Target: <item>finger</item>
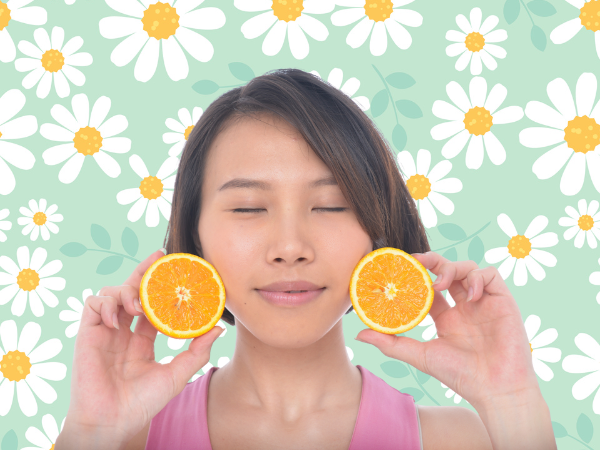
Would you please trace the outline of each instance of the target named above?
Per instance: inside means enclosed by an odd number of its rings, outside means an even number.
[[[149,267],[157,260],[165,255],[162,250],[157,250],[151,254],[136,267],[132,273],[127,279],[124,284],[132,286],[138,289],[140,288],[142,278]]]
[[[122,306],[127,314],[131,317],[127,318],[133,321],[133,317],[143,314],[143,310],[139,301],[139,286],[136,287],[126,284],[119,286],[106,286],[100,289],[99,294],[101,296],[109,296],[115,298],[117,301],[117,305]],[[140,310],[139,312],[135,306],[137,304]]]
[[[422,263],[424,267],[433,273],[438,276],[433,285],[434,289],[438,291],[449,289],[452,285],[451,294],[457,303],[466,300],[468,285],[467,276],[470,271],[479,269],[478,265],[472,260],[452,262],[434,252],[428,252],[423,254],[417,254],[413,255]],[[461,287],[456,293],[456,288]],[[459,283],[454,283],[454,281],[459,281]]]
[[[432,305],[430,309],[429,314],[435,322],[438,316],[447,310],[452,308],[448,302],[442,294],[442,293],[438,291],[434,291],[434,299]]]
[[[147,337],[149,339],[153,342],[155,342],[158,331],[149,321],[145,315],[142,315],[138,317],[136,325],[134,330],[134,334],[136,334]]]
[[[117,301],[114,297],[106,296],[97,296],[91,295],[86,298],[82,315],[80,326],[81,329],[99,325],[103,323],[109,328],[118,328],[114,325],[113,318],[113,313],[115,318],[118,311]]]
[[[478,301],[483,295],[483,290],[492,295],[502,295],[511,294],[506,284],[498,270],[495,266],[489,266],[485,268],[473,270],[467,276],[469,287],[473,289],[471,301]]]
[[[396,336],[378,332],[369,328],[361,331],[356,338],[361,341],[375,346],[385,355],[391,358],[406,362],[422,372],[429,373],[425,365],[425,346],[428,342],[423,342],[404,336]]]

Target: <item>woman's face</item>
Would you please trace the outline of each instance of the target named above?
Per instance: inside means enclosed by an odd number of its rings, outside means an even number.
[[[310,188],[312,181],[332,177],[332,173],[310,148],[298,132],[285,121],[264,114],[259,119],[245,118],[229,126],[217,136],[209,152],[202,189],[201,211],[198,229],[204,259],[213,264],[223,280],[226,291],[226,306],[235,317],[239,333],[250,335],[270,346],[282,348],[301,348],[318,341],[338,323],[350,306],[349,284],[352,271],[361,258],[372,250],[372,240],[362,228],[337,184],[326,183]],[[275,305],[266,300],[257,289],[281,280],[307,280],[324,289],[316,299],[304,304],[292,306]],[[259,181],[266,187],[233,187],[220,190],[221,186],[237,178]],[[342,212],[323,210],[318,208],[348,208]],[[252,209],[257,211],[235,213],[234,209]]]

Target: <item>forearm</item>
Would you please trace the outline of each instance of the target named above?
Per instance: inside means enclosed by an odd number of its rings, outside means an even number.
[[[54,450],[78,450],[82,449],[91,450],[119,450],[125,448],[125,442],[119,438],[117,433],[113,430],[101,430],[97,428],[93,429],[74,425],[69,427],[67,422],[59,435],[54,446]]]

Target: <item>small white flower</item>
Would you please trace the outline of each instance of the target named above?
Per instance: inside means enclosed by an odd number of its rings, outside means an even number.
[[[562,362],[562,367],[566,372],[579,374],[584,373],[588,374],[577,381],[572,388],[572,396],[577,400],[581,400],[585,399],[597,390],[592,403],[593,412],[600,415],[600,390],[597,389],[600,385],[600,344],[591,336],[585,333],[579,333],[574,340],[577,347],[588,356],[578,355],[569,355],[564,358]]]
[[[13,40],[9,32],[9,27],[12,31],[12,23],[18,22],[30,25],[44,25],[47,20],[47,11],[42,7],[29,5],[32,0],[8,0],[8,2],[3,2],[3,11],[0,17],[0,62],[6,63],[11,62],[16,58],[16,48]],[[3,109],[0,106],[0,111]]]
[[[600,286],[600,271],[595,271],[597,272],[592,272],[589,277],[589,281],[592,285],[599,286]],[[600,291],[597,292],[596,299],[597,303],[600,304]],[[600,266],[600,257],[597,262]]]
[[[370,108],[370,100],[365,96],[359,96],[353,97],[360,87],[360,82],[356,77],[352,77],[346,80],[346,81],[342,86],[343,76],[343,71],[339,68],[335,68],[330,71],[327,81],[329,84],[345,93],[349,97],[360,107],[363,112]],[[322,79],[319,73],[315,69],[309,73],[311,73]]]
[[[31,241],[35,241],[40,234],[45,241],[49,240],[50,236],[50,231],[56,235],[60,228],[54,223],[63,221],[63,214],[55,214],[58,208],[56,203],[47,208],[47,200],[42,198],[38,204],[33,198],[29,202],[29,209],[23,206],[19,210],[23,216],[19,217],[17,221],[19,225],[24,225],[22,232],[23,235],[30,234]]]
[[[418,209],[422,220],[425,227],[430,228],[437,225],[437,216],[434,207],[438,209],[443,215],[451,215],[454,211],[454,203],[444,194],[451,193],[456,193],[462,190],[462,182],[457,178],[450,178],[442,179],[452,170],[452,163],[447,160],[440,161],[430,171],[431,159],[431,154],[428,150],[420,149],[417,154],[416,164],[411,152],[405,150],[398,153],[397,158],[404,179],[415,205]]]
[[[459,404],[463,399],[460,395],[448,387],[448,386],[441,382],[441,387],[446,388],[447,388],[445,395],[446,398],[450,398],[454,396],[453,400],[455,404]],[[466,403],[470,403],[465,399],[464,399]]]
[[[130,166],[134,171],[142,180],[139,187],[127,189],[119,192],[116,197],[119,204],[126,205],[135,202],[130,209],[127,216],[128,220],[132,222],[138,221],[146,210],[146,217],[145,222],[148,227],[156,227],[159,223],[159,210],[167,221],[170,219],[171,205],[176,174],[173,173],[178,169],[179,159],[175,157],[170,157],[165,160],[157,172],[156,176],[150,176],[147,168],[140,156],[133,154],[129,159]]]
[[[173,132],[167,132],[163,134],[163,142],[167,144],[173,144],[168,152],[169,156],[179,156],[183,150],[191,132],[203,113],[203,109],[199,107],[194,107],[191,115],[187,108],[183,108],[179,109],[178,114],[179,121],[171,118],[166,119],[165,124]]]
[[[597,55],[600,59],[600,27],[597,20],[592,20],[600,15],[600,5],[597,1],[575,0],[565,0],[571,5],[581,10],[578,16],[563,23],[555,28],[550,34],[550,40],[555,44],[561,44],[567,42],[577,34],[583,28],[593,32],[595,43],[595,47]],[[574,51],[579,53],[583,50],[579,47],[575,47]]]
[[[67,5],[71,5],[74,4],[76,0],[65,0],[65,2]]]
[[[533,366],[536,373],[543,381],[549,381],[555,376],[552,370],[545,362],[557,363],[561,358],[561,349],[554,347],[541,348],[555,341],[559,335],[555,328],[546,329],[541,333],[536,336],[536,334],[539,330],[541,325],[541,320],[539,316],[535,315],[529,315],[525,321],[524,326],[527,334],[531,349]]]
[[[272,56],[277,55],[283,46],[287,33],[291,54],[297,59],[303,59],[309,54],[309,43],[305,34],[318,41],[323,41],[330,35],[327,27],[320,21],[312,16],[331,12],[336,4],[331,0],[234,0],[234,6],[243,12],[262,12],[247,21],[241,26],[241,31],[246,39],[254,39],[268,31],[263,41],[262,50],[265,55]]]
[[[502,42],[507,39],[507,32],[503,28],[492,31],[499,22],[499,17],[490,14],[482,24],[482,10],[477,6],[470,11],[470,21],[462,14],[456,15],[456,22],[462,31],[450,30],[446,33],[446,39],[455,43],[446,46],[446,54],[451,57],[462,55],[456,60],[455,68],[462,72],[471,61],[470,70],[472,75],[479,75],[482,71],[482,61],[489,70],[494,70],[498,67],[494,57],[502,59],[506,57],[506,49],[492,43]]]
[[[549,267],[554,267],[558,260],[553,254],[540,249],[557,245],[559,237],[553,231],[540,234],[548,224],[548,218],[542,215],[535,217],[522,235],[518,234],[516,228],[507,214],[502,213],[497,218],[498,224],[510,239],[505,247],[500,247],[488,250],[484,256],[487,263],[492,264],[503,261],[498,270],[505,281],[515,268],[513,280],[516,286],[523,286],[527,283],[528,271],[538,281],[544,280],[546,274],[540,263]]]
[[[86,298],[94,294],[92,290],[88,288],[83,290],[82,297],[83,302],[72,296],[67,299],[67,304],[72,308],[70,309],[60,311],[59,316],[60,321],[73,322],[65,330],[65,335],[69,338],[74,337],[78,332]],[[98,290],[95,296],[98,296],[100,291]]]
[[[0,416],[6,416],[10,411],[14,400],[15,388],[18,400],[18,404],[24,414],[30,418],[39,412],[35,395],[46,404],[53,404],[57,398],[56,390],[45,380],[58,381],[65,379],[67,366],[60,362],[43,362],[58,355],[64,346],[58,338],[49,339],[34,349],[39,341],[42,330],[40,325],[32,321],[25,324],[18,338],[17,323],[13,320],[7,320],[0,323],[0,365],[2,369],[0,373]],[[17,357],[20,362],[16,365]]]
[[[51,115],[61,126],[48,123],[43,124],[40,128],[40,132],[46,139],[65,143],[46,149],[42,155],[45,163],[49,165],[55,165],[67,160],[59,172],[59,180],[66,184],[73,182],[80,173],[84,161],[90,155],[108,176],[114,178],[122,172],[118,163],[109,153],[127,153],[131,147],[131,139],[115,136],[127,129],[128,121],[124,115],[116,115],[105,121],[112,101],[106,96],[102,96],[97,99],[90,113],[89,101],[87,96],[83,93],[72,96],[72,104],[73,114],[60,104],[56,104],[51,110]]]
[[[25,246],[17,248],[17,259],[19,266],[11,259],[4,255],[0,256],[0,268],[7,273],[0,272],[0,286],[7,285],[0,292],[0,305],[4,305],[14,298],[11,311],[15,316],[22,316],[26,308],[28,297],[32,312],[37,317],[41,317],[44,313],[44,306],[42,301],[52,308],[58,306],[58,300],[55,294],[50,290],[63,290],[65,286],[65,279],[60,277],[51,277],[62,269],[63,265],[60,260],[54,260],[44,265],[47,257],[47,251],[41,247],[36,248],[30,258],[29,248]]]
[[[487,154],[493,164],[500,165],[506,160],[506,152],[504,147],[492,131],[494,125],[511,123],[520,120],[523,116],[523,109],[518,106],[511,106],[498,110],[507,95],[507,88],[498,82],[487,95],[487,81],[481,77],[473,77],[469,85],[470,99],[458,82],[452,81],[446,85],[446,91],[449,97],[457,107],[441,100],[436,100],[433,105],[432,111],[435,116],[450,121],[434,126],[431,130],[432,139],[439,140],[447,139],[452,136],[442,147],[442,155],[448,159],[454,158],[461,152],[465,145],[469,142],[466,155],[466,164],[468,168],[477,169],[481,167],[484,155],[484,143]]]
[[[50,39],[47,31],[43,28],[39,28],[34,31],[34,38],[37,46],[27,41],[21,40],[18,45],[19,50],[29,58],[20,58],[15,61],[15,68],[20,72],[29,72],[22,81],[23,88],[29,89],[38,84],[36,95],[40,98],[47,98],[53,82],[57,95],[62,98],[68,96],[70,92],[69,81],[77,86],[82,86],[85,82],[85,75],[74,66],[89,66],[93,60],[92,56],[86,52],[75,53],[83,44],[83,39],[79,36],[71,38],[63,47],[64,37],[64,29],[55,25],[52,30]]]
[[[599,203],[597,200],[592,200],[588,206],[585,199],[578,200],[578,211],[571,206],[567,206],[565,210],[569,217],[561,217],[558,222],[560,226],[570,227],[563,234],[564,240],[570,240],[575,236],[574,243],[576,248],[582,248],[586,240],[588,244],[594,250],[597,246],[596,238],[600,240],[600,212],[598,211]]]
[[[60,432],[59,432],[56,421],[51,414],[45,414],[42,418],[42,425],[44,432],[35,427],[31,426],[26,431],[25,436],[31,444],[35,445],[37,447],[25,447],[20,450],[46,450],[54,448],[54,445],[59,434],[63,430],[66,417],[62,421]]]
[[[8,220],[3,220],[8,217],[9,213],[8,207],[4,209],[0,210],[0,242],[4,242],[8,239],[7,238],[6,234],[2,231],[6,231],[11,229],[12,227],[12,223]]]

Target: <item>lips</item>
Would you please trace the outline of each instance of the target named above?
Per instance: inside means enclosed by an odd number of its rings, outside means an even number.
[[[280,306],[298,306],[309,302],[317,298],[325,289],[325,288],[314,290],[298,293],[288,293],[281,291],[276,291],[258,290],[261,296],[272,304]]]
[[[281,280],[270,284],[257,289],[264,291],[277,292],[302,291],[315,291],[323,288],[323,286],[317,285],[311,282],[304,280]]]

